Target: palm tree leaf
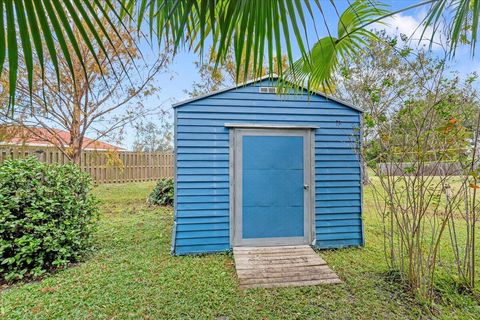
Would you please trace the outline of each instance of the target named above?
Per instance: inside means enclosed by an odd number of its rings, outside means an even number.
[[[272,22],[273,32],[275,39],[274,38],[276,54],[277,57],[281,57],[282,53],[281,42],[281,36],[279,22],[278,15],[277,11],[278,13],[277,3],[273,1],[272,5],[273,9],[272,14]],[[289,61],[292,61],[291,56],[289,56]],[[289,51],[288,47],[287,49],[287,53]],[[277,63],[277,68],[279,65],[277,61]],[[273,56],[272,59],[273,61]]]
[[[31,31],[31,34],[39,64],[40,64],[42,75],[44,71],[44,60],[43,47],[42,40],[40,35],[41,33],[38,25],[38,21],[36,16],[34,7],[33,0],[25,0],[25,10],[27,15],[29,27]]]
[[[267,20],[266,18],[267,23],[266,28],[266,38],[268,50],[268,57],[273,57],[273,33],[272,28],[267,27],[272,24],[273,13],[271,9],[271,4],[270,2],[266,2],[265,7],[266,5],[266,14]],[[268,67],[270,71],[271,70],[273,69],[273,59],[268,59],[269,63]]]
[[[243,38],[240,34],[237,41],[245,43],[245,51],[248,54],[244,54],[244,50],[239,50],[239,56],[238,54],[239,60],[236,62],[242,64],[242,56],[245,60],[243,68],[244,69],[244,73],[242,81],[247,81],[250,67],[250,64],[252,48],[254,33],[255,24],[249,23],[247,31]],[[250,11],[255,8],[252,8],[256,2],[249,2]],[[238,74],[237,72],[237,83],[238,81]],[[256,66],[253,66],[254,70],[255,70]],[[246,41],[241,41],[244,40]]]
[[[477,42],[480,14],[480,1],[478,0],[474,0],[472,4],[472,22],[471,26],[472,34],[472,38],[471,49],[472,55],[474,55]]]
[[[110,46],[116,54],[118,52],[116,47],[113,43],[113,41],[108,32],[105,28],[99,17],[95,14],[95,10],[89,2],[86,2],[85,5],[89,11],[92,15],[93,21],[91,21],[90,17],[80,1],[81,0],[73,0],[75,7],[79,12],[85,24],[87,25],[90,32],[93,36],[111,66],[111,60],[107,50],[100,35],[104,36]],[[121,60],[120,61],[124,70],[125,66]],[[100,30],[100,33],[96,30],[97,26]],[[112,70],[115,74],[115,70],[113,67]],[[95,21],[96,25],[92,22]],[[70,9],[73,10],[73,8]]]
[[[63,30],[67,36],[69,42],[74,52],[79,59],[78,60],[85,74],[87,73],[81,49],[80,48],[80,40],[82,39],[77,39],[72,28],[71,28],[69,19],[63,7],[59,2],[55,1],[47,0],[43,1],[51,8],[55,8],[56,16],[52,11],[52,16],[55,16],[59,19],[56,23],[60,25],[60,30]],[[93,54],[96,61],[99,66],[101,64],[98,60],[97,55],[86,33],[82,23],[76,15],[71,17],[77,29],[78,29],[83,40],[89,49]],[[72,73],[72,78],[75,83],[75,75],[76,74]]]
[[[105,46],[105,40],[116,49],[111,38],[116,35],[120,40],[119,27],[127,27],[120,19],[120,11],[116,6],[121,4],[121,0],[116,0],[114,5],[110,0],[98,1],[68,0],[61,2],[54,0],[44,0],[40,1],[30,0],[6,0],[0,2],[0,22],[3,27],[0,31],[0,75],[8,71],[9,93],[9,107],[13,107],[19,69],[19,56],[24,64],[30,92],[31,95],[35,63],[39,63],[42,78],[44,74],[45,52],[48,52],[49,61],[56,71],[58,81],[60,81],[59,66],[59,59],[61,55],[75,80],[73,59],[75,55],[83,67],[82,53],[80,44],[84,44],[98,65],[100,64],[99,57],[100,52],[110,61]],[[114,35],[109,34],[104,25],[106,21],[114,31]],[[3,66],[8,60],[8,69]],[[99,53],[94,43],[98,46]],[[115,23],[110,17],[114,17]]]
[[[28,84],[29,91],[31,96],[33,89],[33,57],[32,48],[30,40],[30,31],[27,25],[27,19],[25,15],[25,11],[24,6],[22,1],[15,1],[15,9],[19,30],[23,53],[23,60],[25,64],[27,72]]]
[[[56,15],[52,5],[51,6],[50,0],[40,1],[43,3],[46,14],[47,13],[50,22],[55,33],[56,39],[61,49],[64,56],[66,62],[75,82],[75,74],[73,64],[73,60],[70,53],[67,42],[62,29],[61,23]],[[78,55],[80,52],[77,44],[77,49],[76,51]],[[54,49],[53,53],[56,57],[56,52]]]
[[[305,16],[303,10],[303,4],[299,1],[295,1],[292,5],[288,0],[286,4],[290,6],[288,12],[291,21],[293,22],[292,26],[294,31],[295,37],[297,40],[298,44],[302,57],[308,57],[308,48],[303,41],[298,41],[300,39],[305,39],[308,45],[308,39],[307,32],[308,28],[305,20]],[[295,17],[295,15],[299,17],[303,30],[303,35]],[[307,0],[305,4],[307,8],[309,5]],[[280,60],[279,62],[279,68],[282,68]]]
[[[365,39],[376,36],[364,27],[369,25],[372,21],[376,21],[379,17],[388,13],[380,3],[372,1],[357,0],[348,7],[341,15],[338,23],[337,34],[337,38],[331,35],[322,38],[314,45],[309,54],[308,58],[303,57],[295,62],[287,71],[285,79],[288,83],[292,83],[297,86],[306,86],[312,90],[321,90],[332,85],[332,77],[338,66],[339,59],[343,59],[359,53],[365,43]]]
[[[3,28],[0,32],[0,72],[4,72],[4,64],[7,60],[10,94],[10,105],[14,100],[18,69],[18,55],[24,56],[28,77],[31,82],[33,59],[38,58],[43,69],[44,49],[48,50],[49,57],[58,74],[58,56],[62,55],[73,74],[72,55],[79,56],[80,43],[85,44],[98,62],[97,53],[92,51],[94,41],[100,46],[100,50],[104,53],[102,38],[112,44],[112,36],[119,37],[118,28],[127,28],[126,23],[136,20],[138,32],[142,32],[142,26],[147,23],[151,38],[156,37],[159,44],[173,43],[175,53],[183,45],[202,55],[205,47],[211,43],[216,53],[216,66],[223,62],[232,48],[235,54],[235,60],[238,70],[251,70],[255,75],[262,72],[265,47],[270,74],[273,70],[274,56],[278,57],[276,67],[281,72],[281,55],[286,51],[290,66],[302,66],[290,74],[302,77],[312,85],[318,85],[329,82],[339,60],[353,54],[362,48],[364,38],[372,36],[364,31],[366,26],[399,12],[419,6],[432,5],[424,24],[424,37],[426,28],[433,26],[434,33],[444,12],[452,10],[450,25],[452,44],[452,54],[467,34],[473,55],[475,51],[480,21],[480,0],[427,0],[390,13],[374,0],[357,0],[339,17],[338,32],[334,38],[325,24],[330,40],[319,39],[309,52],[308,26],[305,15],[307,11],[316,31],[317,21],[326,17],[322,6],[331,5],[336,9],[334,1],[286,0],[95,0],[70,0],[63,2],[54,0],[32,1],[2,0],[0,4],[0,17]],[[294,62],[292,46],[294,42],[299,49],[303,62]],[[115,35],[109,35],[101,24],[106,21],[113,29]],[[312,11],[313,4],[321,13],[320,18]],[[330,64],[321,66],[318,61]],[[308,69],[310,76],[304,77]],[[78,29],[78,35],[72,31]]]
[[[424,35],[426,30],[427,25],[428,26],[432,26],[430,25],[435,24],[440,20],[441,16],[444,11],[447,4],[448,0],[439,0],[434,3],[431,8],[430,11],[425,20],[425,27],[422,33],[422,39]]]
[[[146,10],[148,2],[147,0],[141,0],[140,4],[140,8],[138,18],[138,25],[142,25],[143,21],[144,18],[147,13]],[[151,6],[152,8],[154,7],[152,6]]]
[[[84,26],[70,0],[64,0],[63,2],[65,7],[70,15],[76,28],[80,34],[83,41],[89,50],[98,65],[101,66],[101,63],[98,58],[95,50],[88,34]],[[103,45],[103,41],[100,38],[95,28],[90,28],[90,32],[91,32],[94,38],[99,39],[98,42],[100,46],[104,53],[107,53]],[[60,16],[61,16],[63,22],[68,24],[68,19],[65,12],[60,4],[56,4],[57,12],[61,12]],[[71,28],[66,28],[69,33],[69,37],[72,42],[72,46],[79,48],[77,40]],[[100,72],[103,78],[103,69],[99,68]],[[83,55],[78,50],[77,54],[79,57]],[[74,44],[72,40],[72,36],[76,42],[76,46]],[[83,66],[84,67],[83,59],[80,59]],[[87,15],[87,21],[89,20]],[[77,51],[77,49],[74,50]]]
[[[174,53],[181,46],[186,44],[196,52],[203,54],[205,45],[209,44],[211,39],[214,47],[217,67],[226,57],[232,47],[239,70],[243,70],[244,78],[251,72],[259,76],[263,71],[264,52],[266,48],[270,74],[275,70],[273,66],[274,57],[277,56],[276,69],[282,73],[282,55],[285,49],[290,64],[294,64],[292,42],[296,42],[302,56],[308,60],[308,30],[304,9],[309,12],[311,20],[315,18],[309,0],[150,0],[94,0],[89,2],[81,0],[69,0],[63,3],[51,0],[40,1],[26,0],[30,4],[25,6],[26,26],[21,16],[9,22],[12,30],[21,29],[30,30],[28,42],[26,36],[28,31],[17,31],[17,36],[23,34],[22,51],[28,58],[32,43],[37,54],[43,55],[43,44],[47,49],[58,76],[58,55],[62,55],[72,72],[73,68],[72,60],[74,55],[79,56],[81,43],[86,46],[98,63],[97,53],[92,51],[94,40],[99,46],[101,52],[105,53],[103,39],[111,44],[113,36],[120,36],[116,28],[126,28],[125,22],[137,19],[137,28],[140,33],[143,24],[148,23],[151,38],[156,37],[160,44],[163,39],[174,45]],[[15,67],[15,60],[10,58],[18,48],[13,45],[12,39],[7,37],[6,41],[12,44],[4,47],[8,52],[8,63]],[[109,35],[103,25],[105,21],[113,28],[115,35]],[[29,27],[35,20],[39,22],[36,28]],[[10,68],[12,80],[17,68]],[[316,0],[315,5],[320,8],[323,3]],[[39,45],[43,37],[42,46]]]
[[[57,54],[55,44],[52,33],[49,26],[47,17],[41,1],[33,1],[34,6],[35,14],[40,24],[40,26],[47,49],[53,66],[56,72],[57,80],[60,78],[59,71]],[[43,77],[43,70],[42,75]]]
[[[480,15],[480,0],[433,0],[420,3],[419,5],[432,4],[423,24],[424,26],[420,39],[423,40],[428,35],[431,47],[439,26],[445,22],[448,29],[450,41],[450,54],[454,57],[457,47],[465,42],[469,42],[471,54],[474,56],[478,38]],[[432,31],[427,33],[427,30]],[[468,34],[470,38],[468,40]]]
[[[457,5],[457,9],[453,20],[452,23],[453,28],[451,28],[452,40],[452,44],[457,43],[458,43],[459,40],[462,32],[463,27],[467,22],[469,10],[470,1],[459,1]]]
[[[116,37],[118,39],[122,39],[122,36],[119,31],[119,28],[124,28],[122,29],[127,30],[127,26],[120,21],[117,25],[110,17],[108,12],[106,8],[102,4],[99,0],[93,0],[93,5],[88,1],[83,2],[89,11],[91,16],[94,20],[96,22],[96,26],[102,30],[102,34],[106,37],[112,46],[115,47],[113,43],[109,34],[103,25],[103,23],[100,18],[101,17],[108,23],[109,27],[113,32],[113,37]],[[133,61],[134,58],[128,49],[127,52],[129,59]],[[115,9],[111,9],[111,5],[112,4],[108,5],[109,1],[107,0],[107,8],[111,11],[115,11]],[[115,17],[119,18],[119,13],[114,13]],[[125,68],[123,62],[122,63],[123,70]],[[139,50],[138,45],[136,50]],[[95,10],[98,9],[99,13]],[[83,1],[79,0],[77,1]]]
[[[13,5],[13,0],[6,0],[5,3],[5,7],[7,22],[7,43],[8,51],[9,73],[9,88],[10,92],[9,101],[9,108],[13,107],[15,99],[15,93],[17,76],[18,66],[18,55],[17,36],[15,28],[15,15]]]
[[[6,53],[7,49],[5,32],[5,28],[2,27],[0,30],[0,76],[3,72],[3,69],[6,58]],[[5,27],[4,10],[4,2],[0,0],[0,24]]]
[[[262,70],[263,58],[264,53],[259,51],[267,47],[269,64],[275,56],[281,56],[283,52],[282,45],[287,53],[290,63],[294,63],[293,56],[291,35],[292,31],[302,54],[307,55],[305,43],[308,32],[303,8],[309,0],[256,0],[184,0],[180,1],[166,0],[153,0],[146,4],[139,0],[127,0],[125,6],[132,16],[142,17],[141,21],[145,20],[148,12],[152,12],[152,7],[156,8],[155,13],[148,18],[151,25],[156,24],[149,30],[157,30],[155,36],[174,44],[175,53],[182,43],[187,43],[198,53],[203,54],[205,45],[212,40],[214,49],[216,53],[216,65],[222,62],[232,47],[235,54],[235,61],[242,64],[241,69],[251,68],[253,73],[258,73]],[[281,70],[281,60],[277,61],[277,69]],[[271,65],[268,70],[274,70]],[[137,28],[141,29],[140,23]]]

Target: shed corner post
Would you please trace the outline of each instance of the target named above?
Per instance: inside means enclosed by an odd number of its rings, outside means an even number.
[[[236,132],[235,128],[227,128],[229,133],[229,237],[229,241],[230,249],[233,249],[235,233],[234,234],[235,224],[235,220],[234,222],[235,217],[234,213],[235,207],[235,173],[234,167],[235,157],[235,138]]]
[[[174,108],[174,171],[173,175],[174,179],[174,213],[173,218],[172,237],[170,255],[176,255],[176,239],[177,219],[177,215],[178,211],[177,207],[178,187],[178,172],[177,168],[178,156],[177,144],[178,134],[177,130],[178,124],[178,113],[176,108]]]
[[[310,163],[311,167],[310,174],[310,200],[312,207],[310,210],[311,228],[311,245],[315,247],[317,239],[316,232],[316,186],[315,171],[316,143],[315,136],[317,128],[311,128],[309,136],[310,140],[309,145],[310,143]]]
[[[364,113],[359,112],[359,123],[360,127],[358,131],[359,131],[359,154],[360,176],[360,212],[361,220],[360,218],[361,226],[361,246],[364,247],[365,245],[365,239],[364,212],[364,204],[363,206],[364,198],[364,174],[365,165],[364,167],[363,148],[363,131],[364,117]]]

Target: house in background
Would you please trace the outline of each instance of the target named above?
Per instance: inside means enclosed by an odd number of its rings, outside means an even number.
[[[0,145],[7,146],[43,147],[54,147],[59,146],[64,147],[68,147],[71,137],[68,131],[52,128],[41,128],[31,127],[27,128],[16,126],[9,126],[2,130],[2,133],[0,137]],[[108,143],[84,137],[83,150],[105,151],[112,150],[121,151],[125,149]]]
[[[319,248],[335,248],[363,245],[361,163],[359,155],[362,110],[319,93],[308,94],[305,90],[296,93],[276,94],[276,79],[264,79],[175,104],[175,157],[176,161],[175,198],[175,209],[172,250],[173,254],[188,254],[225,251],[238,246],[312,245]]]

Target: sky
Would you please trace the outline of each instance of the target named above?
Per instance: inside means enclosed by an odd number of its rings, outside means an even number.
[[[170,114],[168,121],[173,122],[173,113],[172,104],[189,98],[185,92],[194,82],[200,80],[194,63],[199,60],[198,54],[183,50],[175,56],[167,71],[161,74],[154,80],[159,89],[159,93],[155,96],[150,97],[147,104],[166,111]],[[374,24],[373,29],[386,29],[389,34],[393,35],[402,33],[412,37],[412,45],[427,46],[425,42],[419,44],[418,39],[422,28],[418,28],[426,14],[428,7],[423,6],[399,13],[385,21],[386,24]],[[468,47],[460,47],[457,51],[455,58],[450,63],[453,69],[464,75],[476,71],[480,73],[480,52],[473,58]],[[335,35],[338,16],[328,0],[319,0],[324,6],[326,19],[325,24],[317,11],[318,16],[316,27],[319,37],[328,35],[325,27],[326,23],[331,31]],[[420,1],[405,0],[385,1],[389,5],[388,9],[392,12],[419,3]],[[125,129],[125,136],[121,145],[126,148],[131,148],[135,137],[135,131],[132,126]],[[351,1],[345,0],[336,0],[337,9],[341,12],[346,8]],[[155,50],[144,44],[141,50],[145,52],[146,59],[155,55]],[[309,31],[309,37],[316,39],[315,26],[309,21],[307,26]],[[299,51],[292,41],[294,58],[299,58]],[[159,118],[153,117],[148,120],[155,122],[160,122]],[[432,49],[434,54],[440,50],[433,45]],[[426,35],[428,35],[431,30],[427,30]]]

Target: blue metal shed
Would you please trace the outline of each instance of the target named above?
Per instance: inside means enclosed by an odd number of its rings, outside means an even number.
[[[335,248],[363,245],[361,165],[359,154],[362,114],[360,109],[319,93],[309,94],[305,91],[280,95],[276,93],[276,78],[264,78],[257,81],[182,102],[174,105],[176,170],[175,185],[175,208],[172,244],[172,254],[187,254],[226,251],[235,246],[254,246],[310,244],[319,248]]]

